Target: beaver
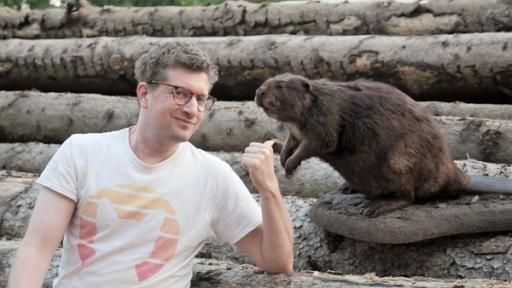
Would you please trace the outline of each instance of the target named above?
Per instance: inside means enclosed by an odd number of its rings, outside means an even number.
[[[359,80],[348,82],[336,82],[323,79],[311,80],[301,76],[285,73],[266,80],[256,91],[255,101],[267,115],[283,123],[289,132],[280,154],[280,161],[287,175],[292,174],[302,161],[310,157],[317,157],[331,165],[350,184],[344,189],[363,194],[372,201],[361,212],[368,216],[375,217],[407,206],[415,202],[444,197],[456,197],[467,191],[512,193],[512,181],[498,178],[479,176],[469,176],[456,166],[447,144],[431,115],[406,94],[391,85],[368,80]]]

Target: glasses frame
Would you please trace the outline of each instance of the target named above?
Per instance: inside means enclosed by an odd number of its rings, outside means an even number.
[[[192,93],[190,90],[184,87],[176,85],[171,84],[164,82],[152,80],[150,80],[146,83],[156,85],[162,85],[173,88],[172,95],[173,95],[173,99],[177,105],[184,106],[188,104],[191,100],[196,94],[196,102],[197,100],[197,94]],[[179,88],[185,90],[189,92],[191,96],[184,104],[181,104],[176,101],[176,96],[175,91]],[[210,111],[213,107],[217,99],[216,97],[209,95],[207,95],[207,97],[205,101],[205,104],[201,111],[200,107],[199,102],[197,106],[198,111],[202,112],[206,111]],[[210,108],[206,109],[208,101],[212,102]]]

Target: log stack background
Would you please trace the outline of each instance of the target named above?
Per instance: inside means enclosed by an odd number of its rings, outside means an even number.
[[[346,81],[362,77],[382,81],[399,87],[434,114],[460,166],[469,173],[512,178],[512,2],[505,0],[435,0],[418,2],[368,1],[347,2],[292,2],[256,4],[239,1],[209,6],[128,8],[83,6],[76,12],[67,15],[64,9],[22,12],[0,8],[0,153],[0,287],[5,287],[10,264],[17,246],[26,228],[37,192],[33,183],[59,145],[71,134],[110,131],[135,124],[138,109],[134,95],[133,63],[150,45],[178,40],[194,42],[206,50],[220,67],[220,80],[211,93],[221,100],[209,114],[191,142],[227,161],[256,195],[247,173],[239,164],[240,154],[248,143],[275,137],[284,139],[286,132],[282,125],[265,116],[253,103],[254,89],[267,78],[282,72],[291,72],[310,77]],[[281,188],[295,226],[295,269],[346,274],[446,278],[512,279],[512,233],[492,233],[440,238],[412,244],[386,245],[363,242],[328,233],[310,221],[309,208],[320,195],[338,189],[345,181],[328,166],[315,158],[304,162],[293,177],[287,177],[275,161]],[[232,247],[219,243],[208,243],[198,256],[232,263],[201,260],[196,269],[193,287],[280,287],[286,283],[292,287],[323,287],[332,282],[340,285],[388,287],[403,281],[413,288],[412,280],[380,278],[367,275],[348,279],[330,274],[300,272],[293,276],[259,277],[256,271],[238,265],[250,262]],[[480,288],[483,280],[456,281],[429,279],[433,287],[460,285]],[[54,277],[58,253],[47,279]]]

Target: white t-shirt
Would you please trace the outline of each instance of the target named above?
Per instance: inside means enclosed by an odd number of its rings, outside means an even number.
[[[54,280],[54,287],[95,287],[189,287],[192,274],[192,265],[194,256],[208,239],[216,239],[233,244],[262,222],[261,209],[238,176],[228,164],[186,142],[179,144],[178,150],[169,158],[155,165],[146,164],[136,157],[129,145],[127,128],[118,131],[95,134],[76,134],[67,139],[50,161],[37,182],[74,200],[77,204],[77,208],[66,231],[63,242],[63,253],[58,277]]]

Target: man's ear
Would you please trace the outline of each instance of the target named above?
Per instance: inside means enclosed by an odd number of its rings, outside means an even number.
[[[139,102],[139,106],[144,109],[148,107],[148,98],[150,93],[148,84],[145,82],[139,82],[136,89],[137,97]]]

